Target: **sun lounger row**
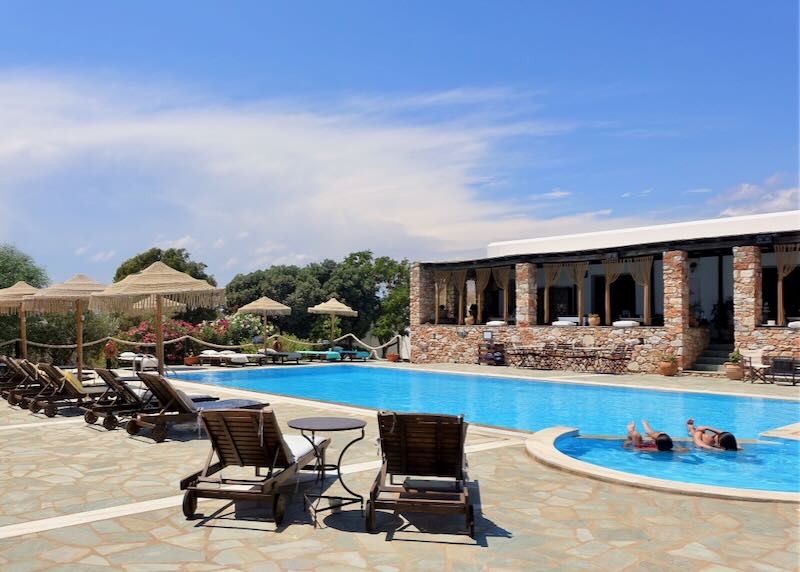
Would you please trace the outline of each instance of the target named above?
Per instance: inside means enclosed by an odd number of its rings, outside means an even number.
[[[273,350],[260,350],[256,353],[240,353],[229,350],[218,351],[214,350],[203,350],[199,356],[201,364],[216,366],[245,366],[250,364],[263,365],[266,363],[280,363],[293,362],[298,363],[302,356],[298,353],[294,352],[277,352]]]

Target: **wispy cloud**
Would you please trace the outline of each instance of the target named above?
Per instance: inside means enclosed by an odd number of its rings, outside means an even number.
[[[785,178],[779,174],[774,174],[758,184],[745,182],[728,189],[709,199],[709,204],[714,206],[727,205],[719,212],[719,216],[734,216],[800,209],[800,187],[796,186],[780,187]]]
[[[710,188],[703,187],[701,188],[696,188],[688,189],[683,191],[682,194],[708,194],[713,192],[714,191]]]
[[[552,190],[548,192],[529,195],[530,200],[554,200],[563,199],[572,196],[574,193],[571,191],[565,190],[557,187]]]
[[[620,195],[620,198],[642,198],[647,196],[651,194],[653,190],[651,189],[646,189],[636,192],[625,192]]]
[[[101,251],[94,254],[89,258],[93,262],[107,262],[111,260],[115,255],[117,251],[111,250],[107,251]]]
[[[81,256],[87,252],[89,248],[87,245],[84,245],[77,248],[76,248],[74,252],[75,256]]]

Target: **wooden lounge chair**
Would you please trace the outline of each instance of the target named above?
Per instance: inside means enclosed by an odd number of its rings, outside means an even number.
[[[786,382],[792,383],[793,386],[800,382],[800,360],[788,358],[773,358],[770,371],[770,379],[771,383]]]
[[[316,457],[315,447],[302,435],[283,435],[272,410],[258,409],[227,409],[203,412],[202,421],[211,442],[211,449],[203,469],[183,479],[180,483],[180,489],[185,491],[183,505],[184,515],[189,519],[194,518],[198,498],[211,498],[254,501],[266,501],[271,499],[274,519],[277,525],[282,525],[286,504],[286,495],[279,492],[280,486],[304,468],[315,468],[316,464],[309,465]],[[255,468],[255,479],[229,479],[211,476],[230,466]],[[317,438],[315,445],[320,454],[320,462],[324,463],[324,451],[331,440]],[[212,464],[215,454],[219,461]]]
[[[464,451],[467,427],[462,416],[379,412],[378,421],[383,462],[380,470],[372,486],[367,504],[366,527],[368,532],[374,529],[377,508],[401,512],[418,512],[463,515],[470,537],[474,537],[474,511],[467,485],[466,459]],[[452,483],[440,480],[432,481],[411,480],[411,476],[415,479],[432,477],[453,479]],[[402,483],[394,483],[395,476],[407,477]]]
[[[126,382],[135,380],[139,381],[138,377],[122,378],[109,369],[98,368],[94,370],[110,389],[109,393],[95,403],[83,407],[85,412],[84,419],[89,424],[93,424],[102,418],[102,426],[108,430],[113,430],[117,428],[121,418],[131,417],[139,413],[157,413],[161,407],[154,394],[150,391],[133,387]],[[217,401],[219,398],[208,395],[195,395],[189,394],[188,397],[195,403]]]
[[[10,391],[6,397],[10,405],[17,405],[24,409],[28,409],[40,397],[46,397],[53,396],[61,392],[62,388],[58,381],[50,378],[40,367],[26,360],[18,360],[17,365],[19,369],[25,376],[25,380],[16,388]]]
[[[85,385],[70,373],[48,363],[40,363],[38,367],[49,378],[54,390],[51,394],[40,394],[29,400],[29,408],[34,414],[42,409],[47,417],[53,417],[66,408],[82,407],[102,400],[111,395],[107,385]]]
[[[8,399],[11,405],[16,404],[16,401],[12,401],[11,396],[15,391],[24,391],[26,387],[32,384],[40,386],[39,382],[35,379],[31,379],[27,372],[19,365],[22,360],[18,360],[5,356],[1,357],[6,366],[6,374],[0,388],[0,394],[3,398]]]
[[[126,425],[127,432],[131,435],[137,435],[142,428],[147,428],[151,430],[150,435],[155,442],[161,442],[166,439],[169,425],[183,423],[196,420],[201,411],[205,412],[210,409],[251,408],[259,409],[269,404],[249,400],[233,399],[206,403],[200,408],[183,392],[176,389],[167,379],[157,374],[139,372],[138,376],[159,402],[159,410],[153,413],[138,413]]]

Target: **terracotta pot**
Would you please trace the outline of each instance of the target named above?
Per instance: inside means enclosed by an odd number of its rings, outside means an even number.
[[[400,357],[399,354],[393,353],[391,354],[387,354],[387,360],[391,362],[399,362]]]
[[[588,324],[591,326],[598,326],[601,324],[601,320],[599,316],[594,316],[593,318],[591,315],[588,319]]]
[[[188,366],[197,365],[201,362],[200,361],[199,356],[188,356],[184,358],[184,365]]]
[[[727,378],[731,380],[743,380],[743,368],[740,363],[726,362],[724,365]]]
[[[675,376],[678,370],[678,366],[676,362],[670,361],[659,361],[659,371],[661,375],[666,376]]]

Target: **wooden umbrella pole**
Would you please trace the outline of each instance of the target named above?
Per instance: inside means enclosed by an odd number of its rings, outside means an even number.
[[[76,322],[76,342],[77,376],[79,381],[82,381],[83,349],[83,327],[84,325],[82,301],[80,300],[75,300]]]
[[[27,359],[27,338],[26,315],[26,311],[21,308],[19,312],[20,329],[21,347],[21,355],[23,359]]]
[[[331,314],[331,327],[330,346],[332,350],[334,343],[333,339],[335,331],[335,315]]]
[[[268,322],[268,318],[266,310],[264,314],[263,331],[263,341],[265,353],[266,356],[267,350],[267,342]]]
[[[156,295],[155,323],[156,337],[156,355],[158,363],[158,371],[161,376],[164,372],[164,345],[163,322],[163,297],[160,295]]]

